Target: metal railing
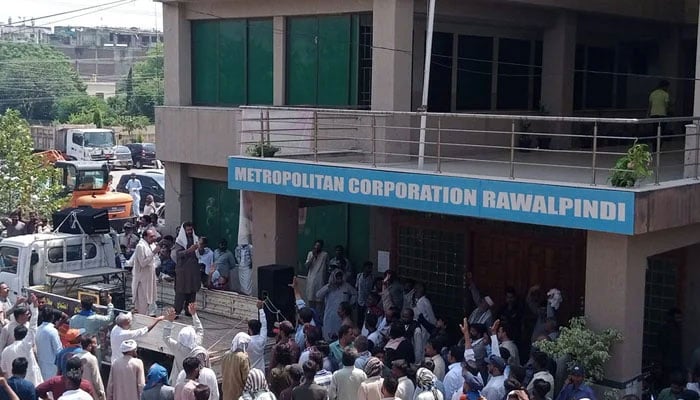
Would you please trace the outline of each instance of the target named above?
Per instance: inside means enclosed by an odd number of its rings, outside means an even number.
[[[638,119],[630,118],[595,118],[517,115],[401,112],[254,106],[243,106],[242,111],[240,139],[243,152],[260,157],[271,156],[270,150],[278,150],[277,157],[298,158],[311,158],[315,161],[338,162],[416,170],[421,163],[424,171],[507,178],[541,180],[607,186],[611,173],[630,172],[633,167],[615,168],[615,163],[635,144],[646,144],[652,156],[651,177],[642,181],[640,185],[690,178],[699,179],[699,153],[700,117]],[[426,138],[421,147],[419,137],[421,115],[427,117]],[[420,147],[426,150],[419,155]]]

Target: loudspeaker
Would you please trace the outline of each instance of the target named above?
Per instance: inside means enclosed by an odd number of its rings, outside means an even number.
[[[295,275],[294,271],[294,267],[282,265],[267,265],[258,268],[258,292],[259,298],[264,299],[268,298],[274,307],[270,310],[268,305],[264,308],[266,315],[267,321],[268,337],[274,337],[274,323],[283,320],[283,317],[294,324],[295,320],[295,300],[292,288],[288,287]],[[273,312],[275,308],[279,310],[282,315],[277,315]]]
[[[97,209],[90,207],[80,207],[78,208],[68,208],[58,211],[53,214],[53,227],[58,229],[59,232],[73,234],[81,234],[80,226],[86,234],[101,234],[110,232],[108,209],[104,208]],[[75,217],[72,216],[75,211]]]

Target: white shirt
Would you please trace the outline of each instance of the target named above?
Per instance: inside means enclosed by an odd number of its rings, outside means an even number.
[[[139,179],[129,179],[125,186],[125,189],[127,189],[131,195],[139,195],[141,188],[142,190],[142,185]]]
[[[249,357],[250,365],[250,369],[256,368],[265,371],[264,348],[267,341],[267,323],[265,313],[263,309],[259,309],[259,320],[262,326],[259,334],[251,336],[251,341],[247,348],[247,353]]]
[[[158,211],[156,211],[156,206],[155,202],[153,202],[149,204],[145,204],[143,214],[145,215],[149,215],[154,214]]]
[[[214,262],[214,252],[210,249],[208,247],[204,248],[204,253],[202,254],[198,251],[195,253],[199,263],[205,265],[205,273],[209,275],[209,269]]]
[[[216,373],[211,369],[203,366],[200,370],[199,376],[197,380],[198,383],[207,385],[210,389],[210,393],[209,400],[219,400],[220,396],[218,388],[218,383]],[[186,382],[186,374],[184,370],[181,370],[177,377],[176,381],[176,385],[180,383]]]
[[[430,324],[435,325],[437,321],[431,304],[429,300],[426,296],[422,296],[422,297],[416,300],[416,305],[413,309],[415,318],[417,321],[420,314],[424,315],[423,316]]]
[[[431,357],[431,361],[432,360],[434,364],[434,368],[433,372],[436,376],[438,380],[443,381],[445,377],[446,371],[446,366],[443,358],[440,354],[436,354],[436,355]]]
[[[499,376],[491,376],[487,383],[482,391],[482,396],[489,400],[502,400],[506,395],[504,384],[506,379],[506,375],[504,374]]]
[[[414,395],[415,387],[412,381],[407,377],[405,376],[398,379],[398,384],[396,392],[394,397],[404,400],[413,400]]]
[[[86,392],[80,389],[76,389],[78,390],[69,390],[64,392],[63,395],[58,398],[58,400],[93,400],[92,396]]]
[[[136,339],[147,334],[149,329],[146,327],[134,330],[128,329],[124,329],[117,325],[116,324],[110,333],[110,342],[112,351],[111,362],[114,363],[118,359],[124,355],[118,351],[118,350],[124,341],[132,339]]]
[[[462,390],[464,383],[464,379],[462,373],[462,368],[461,363],[454,363],[449,366],[449,370],[445,376],[444,381],[445,397],[451,399],[454,393]]]
[[[329,400],[356,400],[361,383],[365,381],[367,377],[363,370],[356,368],[353,366],[344,366],[343,368],[333,373],[330,386],[328,390]]]

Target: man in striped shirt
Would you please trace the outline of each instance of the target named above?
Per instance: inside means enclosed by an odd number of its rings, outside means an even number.
[[[326,389],[328,389],[330,386],[332,378],[332,373],[323,368],[323,357],[322,353],[314,349],[309,355],[309,360],[315,362],[319,369],[316,373],[314,379],[314,383]]]

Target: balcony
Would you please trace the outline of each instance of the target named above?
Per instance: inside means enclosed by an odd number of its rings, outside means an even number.
[[[605,188],[633,192],[635,200],[634,234],[700,222],[693,211],[700,198],[696,125],[700,118],[641,119],[577,118],[513,115],[413,113],[267,107],[241,107],[240,147],[267,145],[278,148],[275,158],[293,159],[316,162],[322,165],[334,164],[383,170],[525,182],[543,185]],[[616,172],[623,172],[629,167],[616,168],[616,163],[634,143],[646,143],[652,149],[651,176],[628,188],[612,188],[609,177]],[[425,120],[425,130],[420,130],[421,119]]]

